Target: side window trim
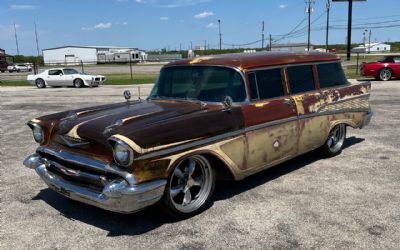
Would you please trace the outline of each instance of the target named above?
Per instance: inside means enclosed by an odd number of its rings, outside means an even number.
[[[315,75],[314,68],[316,64],[312,63],[313,64],[307,63],[302,63],[300,64],[286,65],[285,69],[285,73],[287,82],[286,83],[289,91],[289,95],[295,95],[312,92],[319,91],[319,87],[318,89],[317,87]],[[291,89],[289,76],[288,72],[288,68],[295,67],[297,66],[310,66],[311,68],[313,81],[314,85],[314,89],[312,90],[305,91],[294,93],[292,93],[292,89]]]
[[[255,83],[255,87],[257,92],[256,95],[257,93],[257,98],[253,98],[251,97],[252,93],[250,93],[250,100],[253,101],[258,101],[260,100],[259,89],[257,79],[256,73],[254,72],[250,72],[248,73],[248,77],[250,80],[250,75],[252,75]]]

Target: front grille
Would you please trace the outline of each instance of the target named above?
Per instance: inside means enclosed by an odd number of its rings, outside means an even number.
[[[120,179],[121,178],[117,175],[103,171],[99,171],[84,165],[77,164],[67,161],[59,159],[56,157],[49,154],[43,153],[39,153],[42,157],[48,160],[47,170],[77,185],[85,187],[97,192],[101,192],[106,182],[110,182],[116,179]]]
[[[100,77],[96,77],[95,80],[96,81],[100,81]]]

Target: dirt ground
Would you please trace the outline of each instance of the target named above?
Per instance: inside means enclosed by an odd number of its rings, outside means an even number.
[[[37,146],[33,140],[31,132],[25,123],[35,117],[64,110],[113,102],[123,101],[122,91],[128,87],[108,86],[90,89],[56,88],[37,89],[33,87],[4,87],[0,89],[0,249],[96,249],[161,249],[285,249],[290,248],[313,249],[399,249],[400,242],[400,81],[372,82],[371,103],[375,114],[369,126],[362,130],[349,129],[344,150],[341,155],[328,159],[321,159],[317,152],[312,152],[238,182],[218,182],[212,207],[199,215],[183,221],[175,221],[162,213],[155,206],[135,214],[125,215],[109,212],[65,198],[47,188],[34,171],[23,167],[22,162],[26,156],[34,152]],[[150,85],[142,85],[141,94],[149,93]],[[136,87],[129,87],[136,92]]]

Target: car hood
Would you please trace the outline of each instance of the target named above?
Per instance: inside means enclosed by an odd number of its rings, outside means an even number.
[[[53,120],[52,136],[51,140],[70,147],[79,147],[86,142],[95,145],[109,148],[110,146],[107,140],[112,136],[120,135],[134,142],[135,144],[144,149],[164,145],[175,144],[181,142],[198,140],[239,129],[243,127],[243,118],[240,107],[234,107],[229,111],[224,111],[222,105],[205,105],[200,103],[185,101],[160,100],[154,101],[150,101],[122,103],[95,107],[67,112],[57,115],[49,116],[47,120]],[[46,120],[45,116],[38,120]]]

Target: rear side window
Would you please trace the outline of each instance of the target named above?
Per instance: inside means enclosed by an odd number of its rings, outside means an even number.
[[[49,70],[48,73],[48,75],[57,75],[62,74],[62,71],[60,70]]]
[[[321,88],[326,88],[330,87],[343,85],[347,84],[347,80],[344,73],[340,63],[331,63],[327,64],[321,64],[317,65],[318,76]]]
[[[262,70],[249,74],[250,85],[251,95],[252,99],[262,99],[260,100],[277,97],[285,95],[284,94],[283,86],[281,76],[280,69],[271,69],[267,70]]]
[[[293,94],[315,90],[314,78],[313,75],[312,66],[310,65],[306,65],[304,66],[297,66],[289,67],[287,68],[288,76],[291,92],[291,94]]]

